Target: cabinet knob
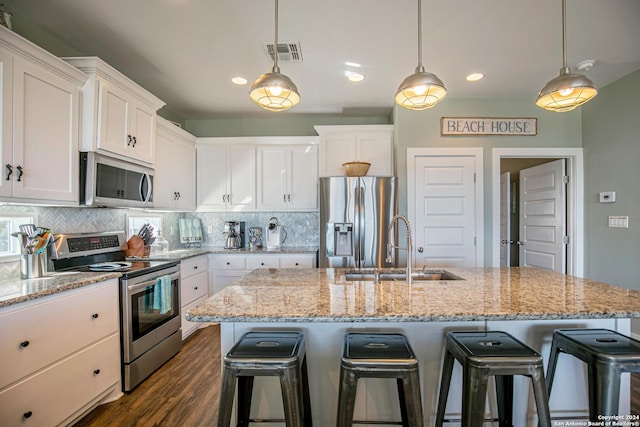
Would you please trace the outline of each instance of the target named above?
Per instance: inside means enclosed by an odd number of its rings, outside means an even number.
[[[32,411],[28,411],[23,414],[23,418],[26,419],[30,418],[33,414]]]
[[[99,316],[99,314],[97,313],[92,314],[92,319],[97,319]]]
[[[99,375],[101,371],[99,370],[101,369],[95,369],[93,372],[93,373],[95,376]]]
[[[20,346],[21,348],[25,348],[29,346],[30,344],[31,343],[27,340],[26,340],[22,342],[21,341]]]
[[[264,262],[261,262],[261,266],[264,266]]]
[[[198,269],[198,266],[195,266],[193,267],[195,271],[196,270]]]
[[[196,286],[195,285],[194,290],[198,290],[198,287]]]
[[[230,262],[227,262],[226,265],[230,265]]]
[[[299,264],[300,263],[296,262],[295,265],[298,266]]]
[[[417,250],[419,253],[423,253],[424,250],[423,247],[418,247]]]
[[[13,168],[10,164],[6,164],[5,166],[7,175],[6,176],[6,180],[9,181],[11,176],[13,172]]]

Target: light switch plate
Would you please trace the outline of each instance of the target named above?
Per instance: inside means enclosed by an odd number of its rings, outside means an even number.
[[[616,201],[616,195],[615,191],[609,191],[607,192],[600,192],[599,195],[599,202],[602,203],[612,203]]]
[[[627,216],[609,216],[608,219],[608,225],[609,227],[618,228],[628,228],[629,226],[629,217]]]

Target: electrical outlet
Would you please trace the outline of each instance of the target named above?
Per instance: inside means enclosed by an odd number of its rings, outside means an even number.
[[[209,234],[213,233],[213,226],[209,225],[208,227],[207,225],[207,231]]]
[[[617,228],[629,228],[629,217],[627,216],[609,216],[608,219],[608,227]]]
[[[170,230],[169,235],[173,236],[175,233],[175,228],[174,226],[170,226]]]

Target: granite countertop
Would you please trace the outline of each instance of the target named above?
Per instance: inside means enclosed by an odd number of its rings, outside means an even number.
[[[343,269],[264,269],[251,272],[189,311],[186,316],[187,320],[209,322],[331,322],[360,321],[452,321],[605,318],[640,318],[640,292],[607,284],[529,267],[524,268],[445,269],[465,280],[447,281],[415,281],[410,285],[403,281],[384,281],[380,284],[364,281],[345,281]]]
[[[34,279],[7,278],[0,280],[0,308],[71,290],[92,284],[115,278],[119,278],[122,274],[115,272],[63,272],[61,273],[51,273],[45,277]]]

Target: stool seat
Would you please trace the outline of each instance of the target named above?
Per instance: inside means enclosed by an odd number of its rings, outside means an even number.
[[[229,427],[237,380],[238,392],[237,427],[246,427],[252,422],[257,421],[250,418],[250,413],[254,376],[279,376],[281,385],[284,410],[284,419],[260,420],[261,421],[285,422],[287,427],[312,427],[305,343],[303,334],[296,332],[277,332],[247,332],[240,339],[225,355],[223,361],[223,373],[218,423],[218,427]]]
[[[557,361],[560,353],[566,353],[577,358],[587,364],[588,372],[589,418],[593,421],[599,421],[599,416],[614,415],[619,415],[619,401],[620,379],[621,374],[625,372],[640,372],[640,342],[615,331],[604,329],[558,329],[554,331],[547,373],[547,391],[551,394]]]
[[[373,333],[347,333],[345,337],[341,362],[340,382],[337,423],[337,427],[347,427],[353,424],[401,424],[406,427],[423,427],[422,401],[420,391],[418,361],[405,336],[401,334]],[[402,422],[390,421],[353,421],[358,378],[396,378]]]
[[[548,403],[548,397],[545,385],[542,356],[504,331],[462,331],[447,333],[436,419],[436,426],[441,427],[445,421],[444,417],[454,362],[458,361],[463,367],[462,427],[478,427],[483,424],[488,376],[495,376],[500,427],[513,426],[513,375],[521,375],[531,377],[540,426],[551,427]]]

